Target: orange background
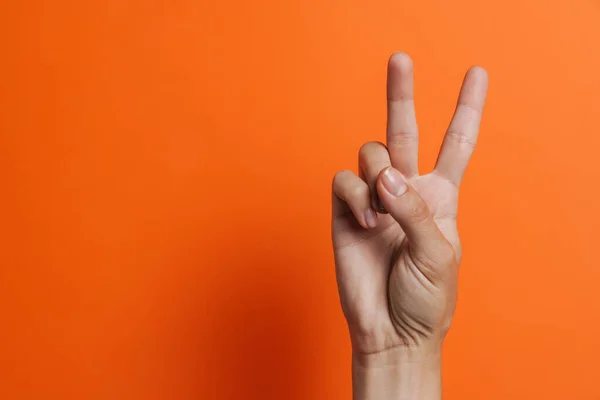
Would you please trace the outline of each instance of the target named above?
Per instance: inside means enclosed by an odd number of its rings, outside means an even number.
[[[0,399],[350,399],[349,340],[337,298],[329,239],[330,181],[336,169],[355,168],[358,147],[367,140],[385,140],[385,64],[390,53],[401,49],[414,57],[423,172],[432,167],[466,67],[480,63],[490,72],[490,91],[478,148],[462,187],[460,226],[465,249],[457,314],[445,347],[444,388],[446,399],[600,399],[600,300],[597,232],[600,225],[598,200],[600,131],[600,3],[594,0],[516,1],[280,1],[270,0],[56,1],[4,1],[0,7],[0,177],[2,182],[0,260]]]

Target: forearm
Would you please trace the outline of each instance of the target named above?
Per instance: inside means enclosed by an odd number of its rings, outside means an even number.
[[[378,354],[368,356],[353,354],[352,368],[353,388],[353,400],[441,400],[441,350],[423,352],[401,348]]]

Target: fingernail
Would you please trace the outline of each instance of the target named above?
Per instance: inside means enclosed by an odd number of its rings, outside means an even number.
[[[395,168],[389,167],[385,169],[382,177],[382,181],[383,185],[386,189],[390,193],[395,196],[399,196],[403,194],[407,191],[407,186],[403,178],[399,172]]]
[[[377,225],[377,217],[374,211],[370,208],[365,212],[365,219],[366,223],[369,228],[375,228]]]

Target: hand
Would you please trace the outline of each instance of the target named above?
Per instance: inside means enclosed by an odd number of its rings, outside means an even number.
[[[350,171],[337,172],[333,181],[332,235],[338,286],[343,311],[348,323],[354,355],[364,362],[373,356],[386,355],[386,363],[392,362],[388,355],[411,352],[438,354],[451,322],[456,303],[458,266],[461,258],[461,247],[456,225],[458,189],[476,142],[487,89],[487,73],[482,68],[473,67],[466,74],[453,118],[447,131],[434,170],[426,175],[420,175],[417,168],[418,136],[413,97],[413,63],[407,55],[397,52],[389,59],[387,90],[388,101],[387,146],[377,142],[367,142],[359,151],[359,176]]]

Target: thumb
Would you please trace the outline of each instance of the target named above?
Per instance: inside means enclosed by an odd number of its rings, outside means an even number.
[[[399,224],[406,235],[412,250],[417,252],[421,261],[425,261],[432,266],[443,264],[444,265],[454,258],[454,251],[451,245],[441,232],[435,222],[427,204],[415,190],[406,180],[399,171],[390,166],[380,172],[377,181],[377,190],[382,204],[389,213]]]

